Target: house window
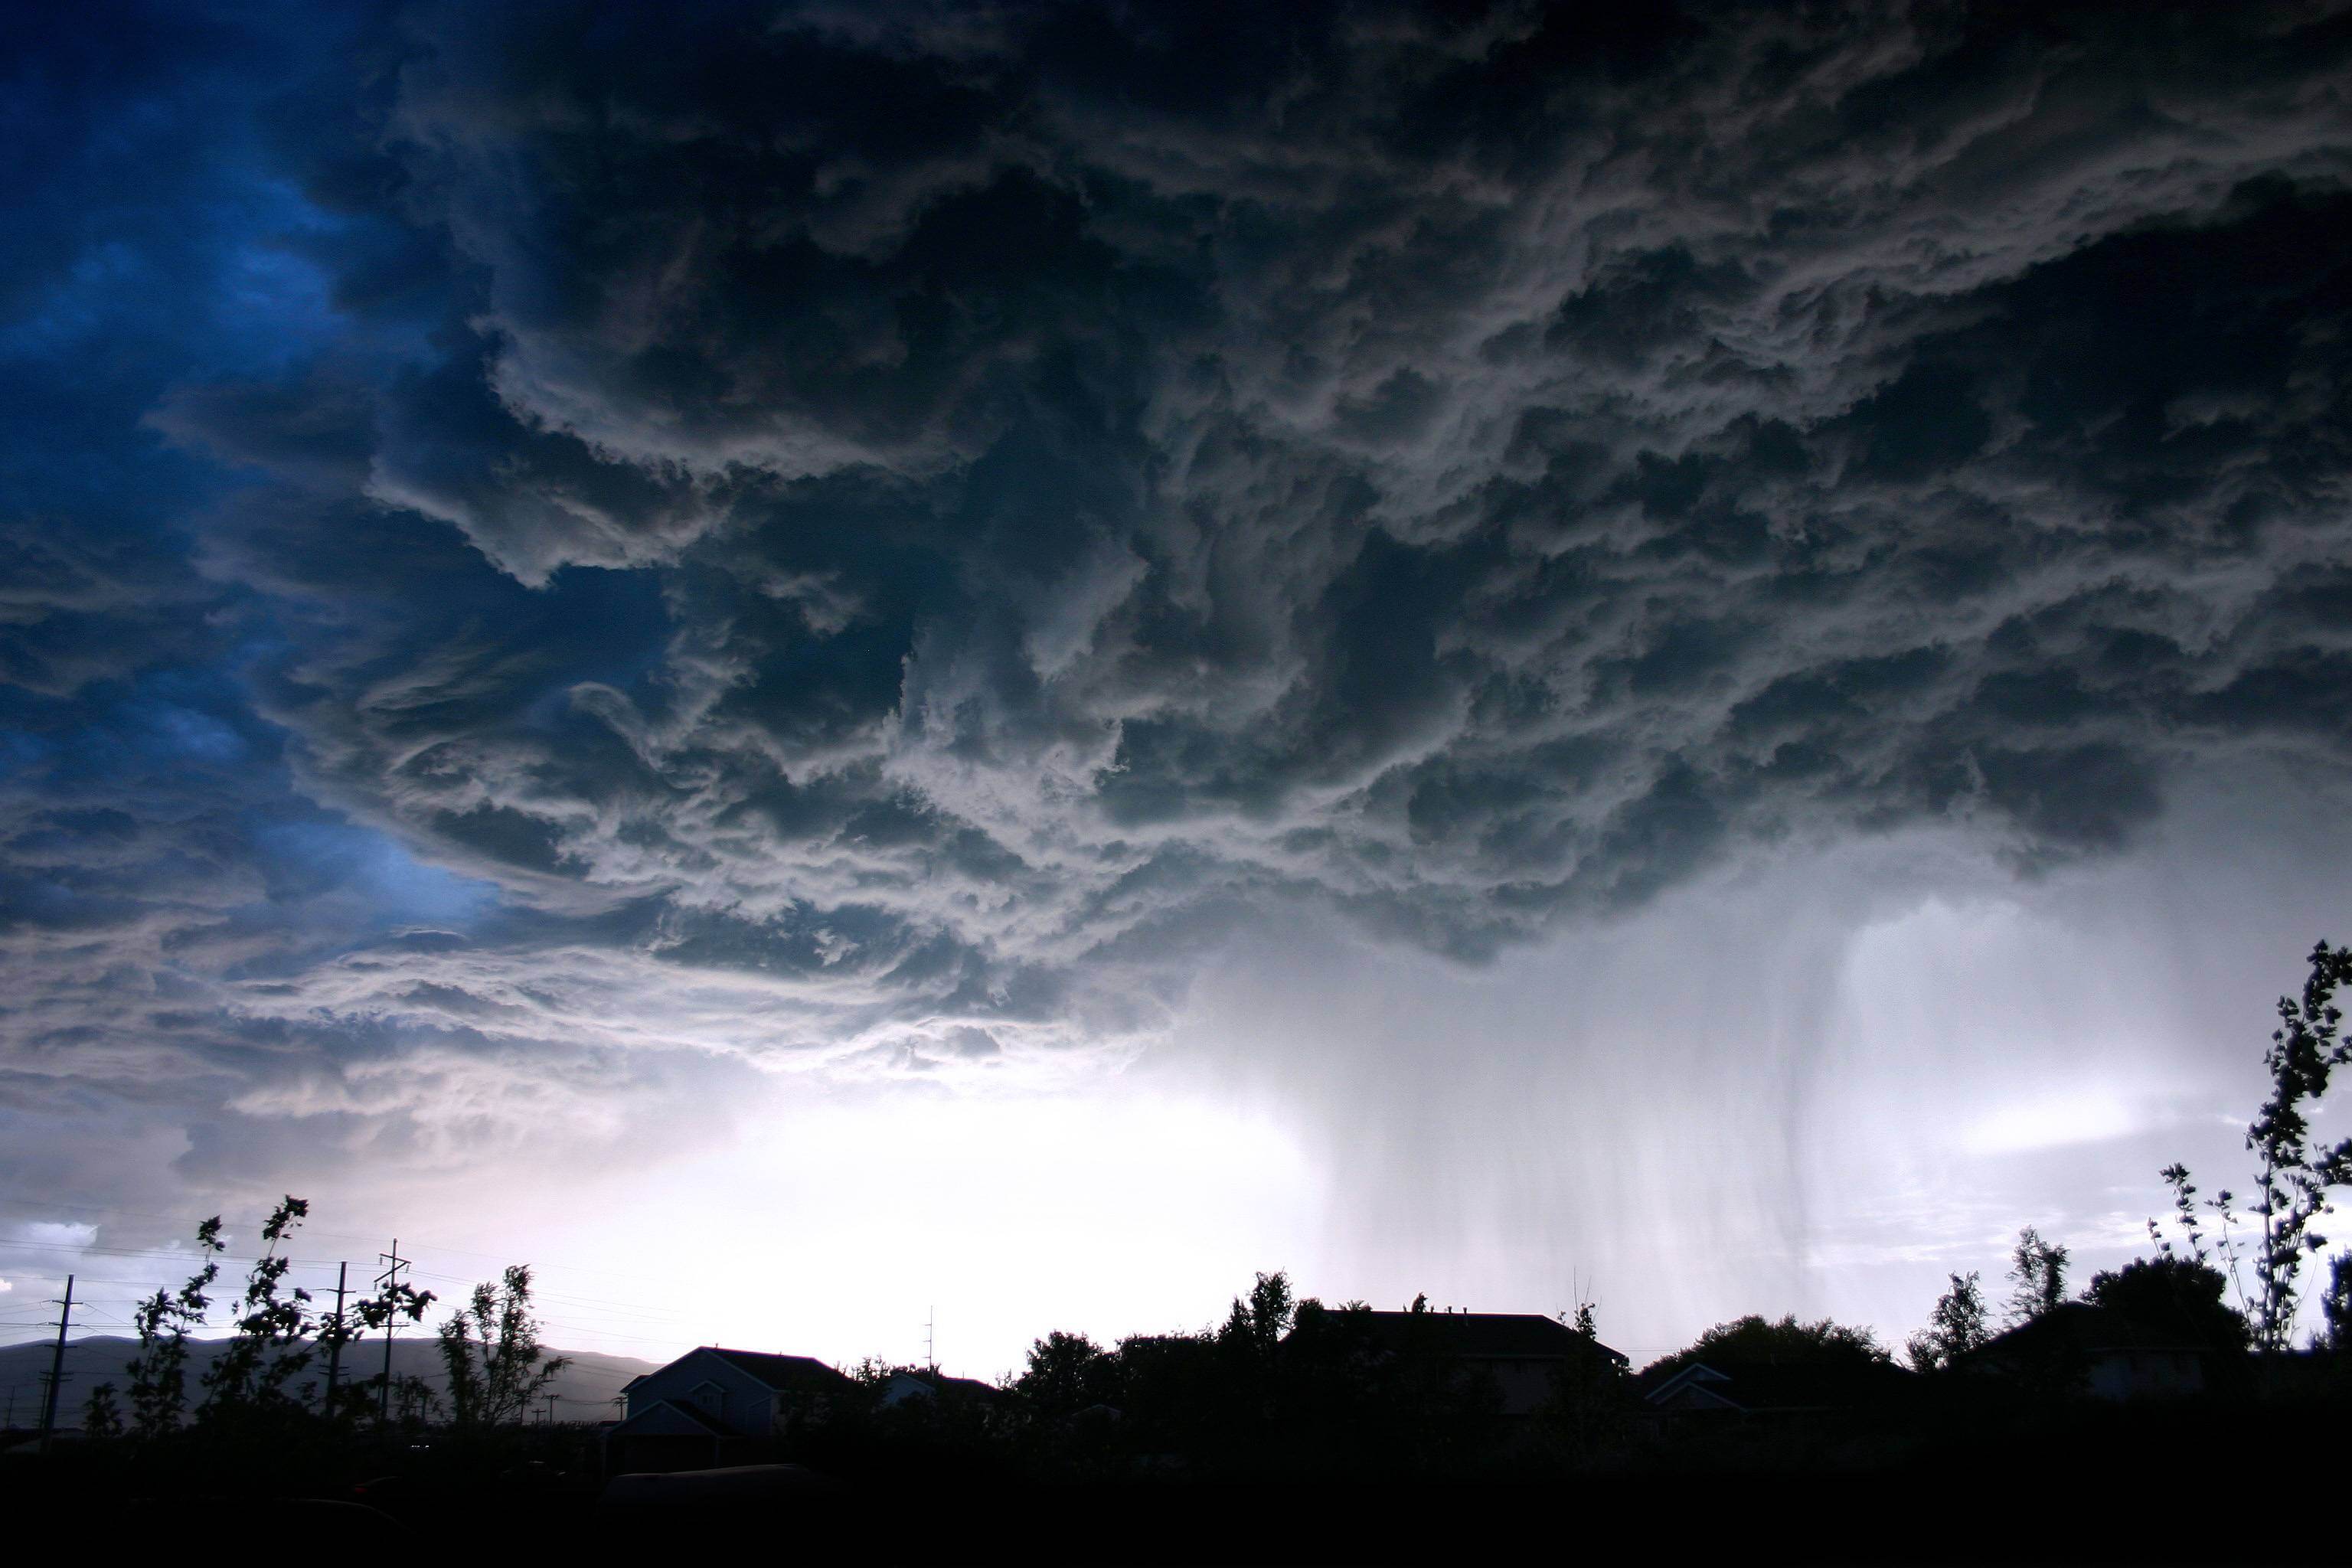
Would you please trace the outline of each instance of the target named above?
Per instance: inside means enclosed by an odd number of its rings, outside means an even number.
[[[723,1417],[725,1398],[723,1390],[715,1381],[706,1381],[694,1388],[688,1395],[688,1403],[699,1412],[715,1419]]]

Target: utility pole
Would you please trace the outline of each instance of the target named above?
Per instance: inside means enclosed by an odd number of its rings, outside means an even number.
[[[383,1383],[380,1393],[379,1426],[388,1427],[390,1394],[392,1385],[393,1343],[397,1317],[396,1307],[391,1298],[398,1283],[398,1276],[410,1263],[399,1257],[394,1237],[390,1253],[379,1256],[380,1260],[388,1263],[387,1270],[376,1279],[375,1283],[384,1290],[387,1300],[385,1319],[384,1365]]]
[[[55,1428],[58,1401],[62,1379],[62,1364],[70,1317],[75,1276],[69,1273],[67,1278],[57,1340],[54,1348],[39,1439],[39,1452],[45,1457],[49,1451]]]
[[[938,1370],[935,1336],[936,1318],[936,1307],[927,1308],[926,1338],[926,1365],[936,1377]]]
[[[346,1320],[344,1316],[347,1263],[339,1261],[333,1337],[330,1342],[324,1412],[331,1421],[334,1418],[339,1383],[341,1352],[346,1333]]]

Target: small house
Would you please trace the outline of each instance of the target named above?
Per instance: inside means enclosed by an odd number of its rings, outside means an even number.
[[[1613,1376],[1625,1371],[1629,1358],[1612,1348],[1580,1334],[1557,1319],[1538,1314],[1424,1311],[1370,1311],[1361,1314],[1376,1342],[1392,1355],[1419,1354],[1444,1363],[1465,1374],[1488,1376],[1499,1395],[1498,1415],[1515,1417],[1532,1415],[1554,1397],[1564,1378],[1593,1370]]]
[[[1642,1397],[1649,1411],[1658,1418],[1727,1415],[1790,1417],[1868,1410],[1886,1405],[1908,1394],[1916,1376],[1890,1363],[1859,1359],[1819,1361],[1791,1359],[1773,1362],[1722,1360],[1715,1363],[1691,1362],[1660,1378],[1654,1373]]]
[[[796,1425],[821,1418],[855,1387],[850,1378],[810,1357],[704,1346],[625,1384],[625,1415],[606,1430],[607,1468],[614,1471],[672,1470],[758,1462],[771,1457],[774,1443]]]
[[[892,1372],[882,1385],[877,1399],[877,1407],[887,1409],[926,1403],[940,1407],[968,1405],[983,1408],[993,1405],[1001,1396],[1000,1391],[992,1384],[974,1379],[951,1376],[931,1369],[901,1368]]]
[[[2084,1394],[2111,1401],[2178,1398],[2202,1394],[2216,1382],[2225,1361],[2237,1359],[2235,1351],[2202,1342],[2189,1326],[2152,1321],[2078,1300],[2057,1305],[1960,1358],[1955,1369],[1973,1376],[2000,1380],[2021,1390]]]

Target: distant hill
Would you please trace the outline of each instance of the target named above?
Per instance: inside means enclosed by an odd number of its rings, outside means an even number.
[[[604,1419],[614,1415],[614,1398],[628,1379],[655,1369],[656,1363],[635,1358],[551,1348],[549,1353],[566,1355],[572,1361],[549,1387],[559,1397],[554,1410],[560,1420]],[[121,1393],[127,1382],[124,1366],[136,1351],[136,1341],[123,1336],[93,1336],[68,1342],[58,1418],[61,1426],[77,1426],[90,1387],[111,1380]],[[53,1345],[36,1342],[0,1347],[0,1417],[13,1405],[13,1425],[20,1428],[37,1425]],[[446,1381],[431,1332],[418,1331],[394,1339],[394,1374],[421,1376],[437,1389]],[[342,1371],[347,1381],[381,1373],[384,1363],[380,1337],[346,1349]],[[226,1341],[190,1339],[188,1363],[191,1402],[199,1394],[201,1374],[220,1353]],[[324,1378],[324,1358],[316,1358],[297,1381]]]

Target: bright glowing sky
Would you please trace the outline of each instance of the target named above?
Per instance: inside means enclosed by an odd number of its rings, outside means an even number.
[[[1112,1334],[1206,1323],[1263,1268],[1324,1296],[1552,1312],[1593,1297],[1609,1340],[1644,1357],[1743,1310],[1837,1313],[1901,1340],[1954,1268],[1988,1271],[2029,1221],[2096,1265],[2129,1256],[2169,1159],[2235,1186],[2270,1002],[2339,921],[2352,626],[2345,333],[2352,328],[2352,23],[2338,5],[1987,8],[1234,7],[805,4],[693,9],[271,5],[18,8],[0,37],[8,246],[0,281],[0,1335],[26,1338],[68,1268],[96,1282],[94,1329],[170,1272],[152,1250],[217,1210],[243,1235],[280,1191],[314,1199],[306,1279],[400,1237],[438,1289],[535,1260],[557,1343],[657,1357],[695,1342],[910,1359],[934,1308],[946,1364],[993,1375],[1049,1327]]]

